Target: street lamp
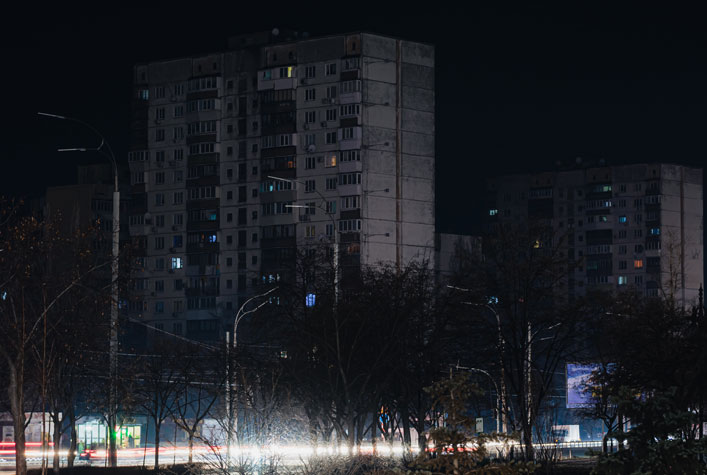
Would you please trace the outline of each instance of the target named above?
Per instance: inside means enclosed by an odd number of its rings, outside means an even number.
[[[462,302],[463,304],[472,306],[483,307],[491,311],[495,317],[497,325],[499,351],[499,355],[501,374],[501,387],[500,406],[502,423],[501,424],[503,433],[507,433],[506,408],[506,394],[505,371],[505,361],[504,357],[505,349],[505,341],[502,330],[500,316],[494,307],[487,303]],[[469,292],[472,290],[451,285],[447,285],[447,288],[465,292]]]
[[[232,440],[232,435],[234,431],[234,424],[237,431],[237,419],[234,423],[234,416],[232,396],[235,392],[230,366],[231,352],[234,356],[237,345],[237,333],[238,325],[245,316],[256,312],[269,302],[266,299],[254,308],[246,311],[245,309],[253,300],[264,297],[277,290],[277,286],[263,293],[250,298],[243,303],[236,313],[233,325],[233,339],[232,346],[230,341],[229,332],[226,333],[227,357],[226,364],[227,376],[226,393],[228,430],[227,431],[227,464],[230,472],[230,467]]]
[[[318,208],[324,211],[325,215],[331,220],[333,228],[334,242],[333,262],[334,270],[334,289],[335,305],[338,304],[339,296],[339,288],[340,284],[339,273],[339,237],[336,222],[332,214],[327,212],[326,208],[323,206],[314,206],[314,208]],[[267,178],[280,181],[305,185],[301,181],[273,176],[267,176]],[[328,202],[324,196],[319,191],[315,189],[314,191],[324,203]],[[306,205],[286,205],[292,208],[312,208],[312,206]]]
[[[114,181],[112,220],[112,252],[111,275],[111,304],[109,350],[109,415],[108,419],[109,433],[109,463],[112,467],[117,466],[117,454],[115,429],[117,420],[117,390],[116,386],[118,355],[118,268],[119,261],[120,195],[118,180],[118,171],[116,159],[110,146],[101,133],[93,126],[79,119],[53,114],[38,112],[40,116],[61,120],[65,120],[77,123],[89,129],[100,138],[100,144],[95,147],[59,148],[58,152],[96,152],[102,154],[111,161]]]
[[[502,408],[501,405],[501,394],[497,384],[493,377],[485,370],[478,368],[463,367],[458,364],[454,367],[458,370],[463,370],[473,372],[477,372],[486,375],[490,379],[494,386],[496,390],[496,433],[500,433],[500,424]]]

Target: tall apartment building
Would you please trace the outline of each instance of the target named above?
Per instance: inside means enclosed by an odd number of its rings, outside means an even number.
[[[143,271],[138,274],[130,310],[133,316],[167,331],[208,339],[217,338],[244,300],[260,283],[280,280],[294,259],[296,248],[315,243],[340,241],[340,266],[352,268],[384,262],[402,265],[415,258],[431,258],[434,248],[434,48],[428,45],[366,33],[356,33],[316,38],[274,32],[231,38],[226,52],[136,65],[134,69],[134,98],[133,139],[129,158],[132,187],[130,229]]]
[[[488,231],[507,223],[538,221],[549,225],[567,259],[579,263],[567,276],[568,297],[584,295],[588,289],[595,286],[620,289],[631,286],[646,296],[660,296],[662,291],[671,287],[677,290],[676,298],[687,305],[695,300],[703,280],[703,194],[701,169],[663,163],[590,167],[581,169],[499,177],[489,181]]]

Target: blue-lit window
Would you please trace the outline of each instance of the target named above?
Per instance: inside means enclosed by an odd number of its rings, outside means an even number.
[[[316,299],[316,295],[312,293],[310,293],[306,295],[305,301],[305,305],[308,307],[312,307],[315,305]]]
[[[660,228],[656,227],[657,228],[650,228],[650,231],[649,231],[651,235],[660,235]]]
[[[618,279],[618,285],[626,285],[627,283],[627,276],[619,276]]]
[[[489,212],[489,216],[496,216],[498,213],[498,209],[490,209]]]
[[[179,269],[183,267],[183,261],[181,257],[172,257],[171,260],[171,269]]]
[[[619,223],[627,223],[627,217],[625,216],[620,216],[619,219]]]
[[[211,234],[207,235],[207,242],[210,243],[216,243],[217,241],[217,235],[215,234]]]

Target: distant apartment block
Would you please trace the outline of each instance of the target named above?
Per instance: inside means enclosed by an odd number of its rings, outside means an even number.
[[[431,258],[434,251],[434,159],[435,136],[434,49],[428,45],[366,33],[355,33],[316,38],[272,33],[233,37],[226,52],[136,65],[134,69],[134,112],[129,159],[132,189],[129,225],[139,267],[129,308],[132,316],[166,331],[206,339],[219,338],[241,303],[261,284],[286,278],[298,248],[339,241],[339,262],[345,272],[381,262],[403,265],[416,258]]]
[[[507,223],[542,222],[550,226],[568,260],[578,263],[566,278],[567,290],[569,298],[585,294],[589,288],[598,287],[619,289],[632,287],[646,296],[661,296],[669,287],[676,290],[676,299],[688,305],[695,300],[703,280],[703,203],[702,170],[673,164],[660,163],[617,166],[605,166],[523,175],[502,176],[489,181],[488,193],[487,230],[492,232]]]

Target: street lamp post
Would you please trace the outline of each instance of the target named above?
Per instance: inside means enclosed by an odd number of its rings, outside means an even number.
[[[501,394],[497,384],[493,377],[485,370],[478,368],[463,367],[458,364],[454,367],[458,370],[463,370],[473,372],[478,372],[485,375],[490,379],[494,386],[496,390],[496,433],[500,433],[501,419],[501,414],[502,410],[501,405]]]
[[[236,389],[233,382],[231,364],[231,354],[235,355],[235,351],[237,346],[237,333],[238,325],[244,317],[257,311],[268,303],[268,299],[262,302],[254,308],[250,310],[245,310],[249,303],[259,298],[264,297],[277,290],[277,286],[263,293],[250,298],[243,303],[236,313],[233,325],[233,340],[231,343],[229,332],[226,333],[227,356],[226,363],[226,376],[227,380],[226,389],[227,417],[227,465],[230,473],[231,450],[233,442],[233,432],[237,430],[237,418],[234,422],[234,405],[232,399]]]
[[[503,434],[507,433],[506,404],[506,396],[505,365],[505,360],[504,356],[505,352],[505,340],[503,335],[500,316],[494,307],[489,304],[485,303],[463,302],[464,304],[479,307],[483,307],[491,311],[496,320],[497,326],[499,353],[499,358],[501,374],[500,381],[501,379],[500,405],[501,427]],[[465,292],[470,292],[470,289],[447,285],[448,288]]]
[[[53,114],[38,112],[38,115],[50,118],[75,122],[89,129],[100,138],[100,143],[97,147],[65,148],[57,149],[61,152],[96,152],[102,154],[109,159],[112,165],[114,184],[112,218],[111,295],[110,329],[109,340],[109,415],[108,420],[109,432],[109,463],[111,467],[117,466],[117,453],[115,428],[117,421],[117,388],[118,338],[118,288],[119,254],[120,208],[120,197],[117,162],[110,146],[101,133],[93,126],[79,119]]]

